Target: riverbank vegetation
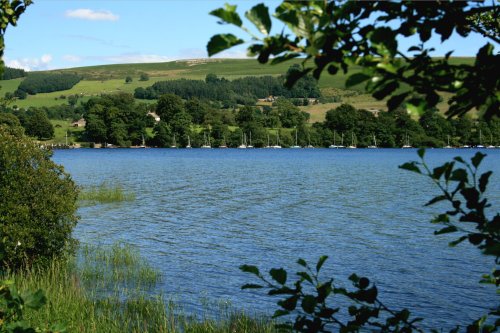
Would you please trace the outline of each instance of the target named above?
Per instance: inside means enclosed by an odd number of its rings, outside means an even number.
[[[25,270],[4,273],[1,278],[14,281],[19,291],[23,292],[43,289],[49,303],[38,309],[24,309],[24,319],[33,327],[48,330],[55,322],[67,332],[169,332],[173,333],[180,332],[204,333],[221,332],[232,333],[236,332],[257,333],[275,332],[273,324],[269,319],[253,318],[226,308],[220,308],[217,317],[198,317],[186,314],[180,306],[157,291],[157,284],[161,279],[160,273],[149,265],[136,249],[123,244],[105,245],[98,246],[82,244],[76,257],[52,261],[48,267],[40,268],[33,266]]]
[[[90,203],[107,203],[129,201],[135,201],[135,195],[133,192],[127,191],[119,184],[111,184],[108,182],[103,182],[99,185],[80,189],[78,199],[85,202]]]

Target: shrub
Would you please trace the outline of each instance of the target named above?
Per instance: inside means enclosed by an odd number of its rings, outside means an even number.
[[[44,265],[54,257],[62,256],[73,249],[76,241],[72,238],[71,233],[77,222],[76,209],[77,187],[61,166],[57,165],[50,160],[51,155],[50,151],[40,149],[18,129],[0,126],[0,233],[5,251],[5,255],[0,265],[13,269],[17,269],[25,265],[29,266],[35,263]]]

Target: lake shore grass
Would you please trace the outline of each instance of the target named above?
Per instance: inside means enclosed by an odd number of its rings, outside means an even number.
[[[81,201],[93,203],[101,203],[99,204],[108,203],[128,201],[135,201],[135,194],[131,192],[127,191],[119,184],[111,184],[108,182],[102,182],[100,185],[83,188],[80,191],[78,199]]]
[[[244,314],[235,312],[228,309],[220,310],[221,314],[216,319],[195,317],[183,314],[182,310],[172,301],[167,302],[164,296],[155,292],[156,283],[161,280],[160,273],[147,264],[133,247],[121,244],[110,246],[81,246],[77,256],[66,260],[55,260],[45,270],[34,268],[21,272],[4,274],[3,279],[14,280],[17,287],[21,292],[43,289],[47,298],[47,304],[37,311],[25,308],[25,319],[34,327],[47,330],[55,323],[63,325],[68,332],[161,332],[184,333],[225,332],[266,333],[275,332],[272,322],[263,318],[252,318]]]

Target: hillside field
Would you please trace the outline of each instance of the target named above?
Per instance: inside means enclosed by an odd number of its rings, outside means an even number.
[[[293,63],[301,63],[302,59],[297,59],[291,62],[276,65],[260,64],[254,59],[195,59],[160,63],[126,64],[106,65],[54,70],[49,72],[74,73],[82,76],[83,80],[69,90],[31,95],[26,100],[16,100],[13,104],[21,108],[49,106],[67,103],[65,97],[72,95],[80,95],[83,102],[92,96],[108,93],[124,92],[131,93],[138,87],[147,87],[156,82],[183,78],[187,79],[204,80],[207,74],[212,73],[230,80],[246,76],[262,76],[269,75],[276,76],[284,74]],[[342,73],[332,76],[324,72],[319,81],[319,85],[324,95],[328,95],[331,90],[345,89],[345,81],[348,76]],[[359,108],[370,108],[385,109],[385,102],[376,100],[365,94],[343,98],[341,102],[348,102]],[[303,107],[304,111],[310,112],[312,121],[322,121],[326,111],[338,105],[338,103],[325,104]],[[23,79],[0,81],[0,95],[15,91]],[[454,58],[452,62],[471,64],[474,58]],[[139,76],[145,72],[151,78],[147,81],[139,81]],[[355,92],[363,92],[363,85],[351,89]],[[134,79],[131,83],[125,83],[125,77],[130,76]],[[353,66],[349,75],[359,70],[358,66]],[[440,109],[444,109],[445,103],[441,103]]]

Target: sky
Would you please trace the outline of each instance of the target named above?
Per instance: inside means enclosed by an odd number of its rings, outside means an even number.
[[[227,2],[237,5],[240,15],[258,3],[263,2],[272,10],[281,2],[277,0],[268,1],[240,0],[221,1],[217,0],[143,0],[139,1],[125,0],[80,1],[75,0],[35,0],[20,19],[17,27],[9,27],[5,35],[6,45],[4,59],[7,66],[32,70],[40,70],[123,63],[162,62],[185,59],[207,58],[206,44],[215,33],[232,33],[246,40],[250,39],[244,32],[226,25],[219,25],[218,19],[208,14],[211,10],[221,7]],[[454,50],[453,56],[474,56],[478,48],[485,44],[485,40],[475,34],[465,39],[454,37],[442,45],[437,39],[428,43],[436,48],[435,56],[443,55],[450,50]],[[246,58],[246,45],[226,51],[217,56],[227,58]],[[274,20],[272,33],[280,33],[284,25]],[[401,45],[413,45],[409,42],[400,41]]]

